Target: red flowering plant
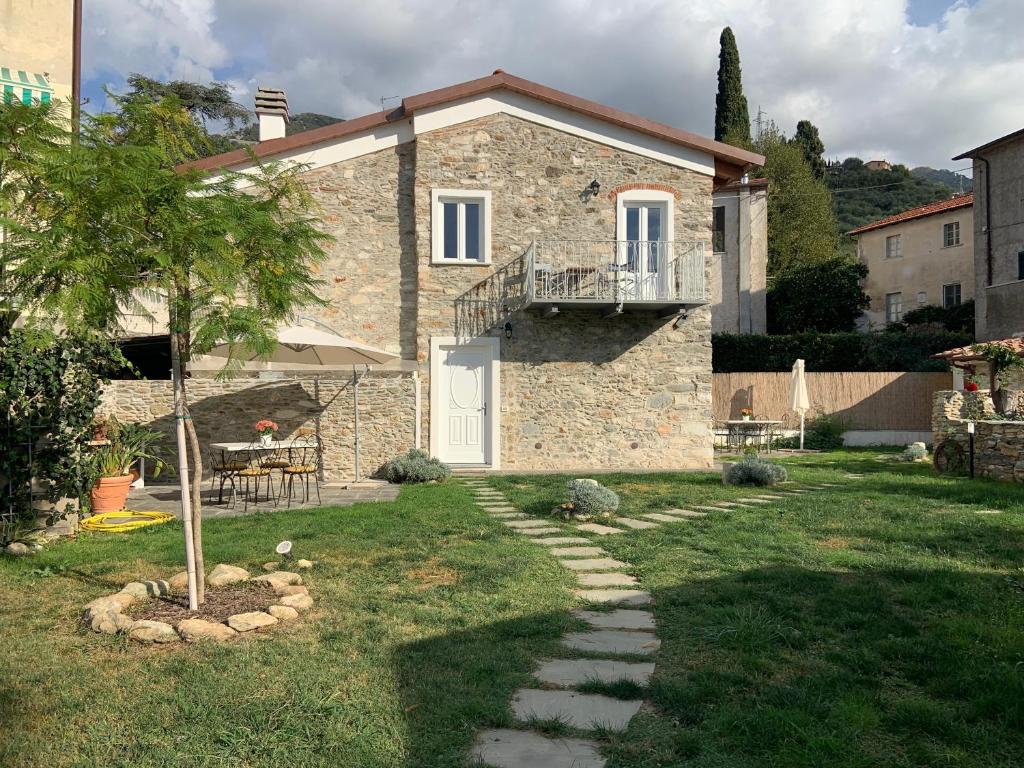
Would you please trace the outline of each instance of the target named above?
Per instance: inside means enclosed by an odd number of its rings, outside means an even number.
[[[278,424],[268,419],[262,419],[255,424],[255,430],[262,436],[266,436],[271,435],[279,429]]]
[[[976,392],[979,390],[979,386],[976,382],[972,381],[967,381],[964,385],[964,390],[968,392]]]
[[[746,417],[753,417],[753,408],[742,408],[740,411],[740,415]]]

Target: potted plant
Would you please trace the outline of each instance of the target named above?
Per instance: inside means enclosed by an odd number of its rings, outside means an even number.
[[[742,408],[740,411],[741,420],[746,421],[750,421],[753,417],[753,412],[752,408]]]
[[[255,424],[255,429],[259,436],[259,441],[261,445],[268,447],[272,445],[275,439],[275,434],[279,427],[276,423],[268,419],[262,419]]]
[[[93,456],[93,466],[96,476],[91,495],[91,507],[93,513],[116,511],[124,508],[130,486],[139,476],[133,465],[141,459],[150,459],[154,465],[154,478],[162,471],[164,463],[158,454],[156,444],[165,437],[161,433],[138,424],[122,424],[112,417],[107,424],[107,444],[98,447]]]

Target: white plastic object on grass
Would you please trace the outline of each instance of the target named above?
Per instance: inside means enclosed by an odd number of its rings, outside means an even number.
[[[291,559],[292,542],[286,540],[279,543],[276,547],[275,552],[287,559]]]

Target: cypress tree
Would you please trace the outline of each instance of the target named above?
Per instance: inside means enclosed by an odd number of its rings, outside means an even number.
[[[718,89],[716,98],[715,139],[719,141],[726,141],[738,145],[748,145],[751,141],[749,116],[747,102],[742,89],[741,72],[738,48],[731,28],[725,26],[720,37],[720,61],[718,73]]]
[[[823,156],[825,148],[818,131],[817,127],[807,120],[802,120],[797,123],[796,132],[792,140],[794,144],[800,148],[808,164],[811,168],[816,178],[821,179],[825,174],[825,162]]]

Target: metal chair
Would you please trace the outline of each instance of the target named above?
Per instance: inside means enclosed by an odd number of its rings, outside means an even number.
[[[283,469],[283,473],[287,480],[288,507],[290,508],[293,496],[295,479],[299,479],[300,487],[304,487],[302,503],[308,503],[310,495],[310,478],[313,480],[319,504],[321,503],[319,471],[322,464],[323,446],[318,435],[306,435],[297,439],[292,445],[289,451],[291,464]]]
[[[265,466],[264,462],[268,461],[272,451],[260,450],[254,442],[246,452],[248,459],[246,468],[238,472],[239,481],[244,481],[244,489],[243,493],[244,503],[243,511],[247,511],[251,489],[254,493],[254,505],[259,506],[259,492],[262,481],[266,479],[267,498],[268,502],[272,500],[277,504],[277,499],[271,495],[272,483],[272,473],[271,468]]]
[[[235,456],[227,454],[223,451],[208,450],[209,464],[211,468],[211,495],[219,479],[218,499],[217,504],[223,504],[223,492],[225,483],[230,483],[232,503],[233,505],[237,492],[237,485],[236,481],[239,472],[248,468],[248,463]]]

